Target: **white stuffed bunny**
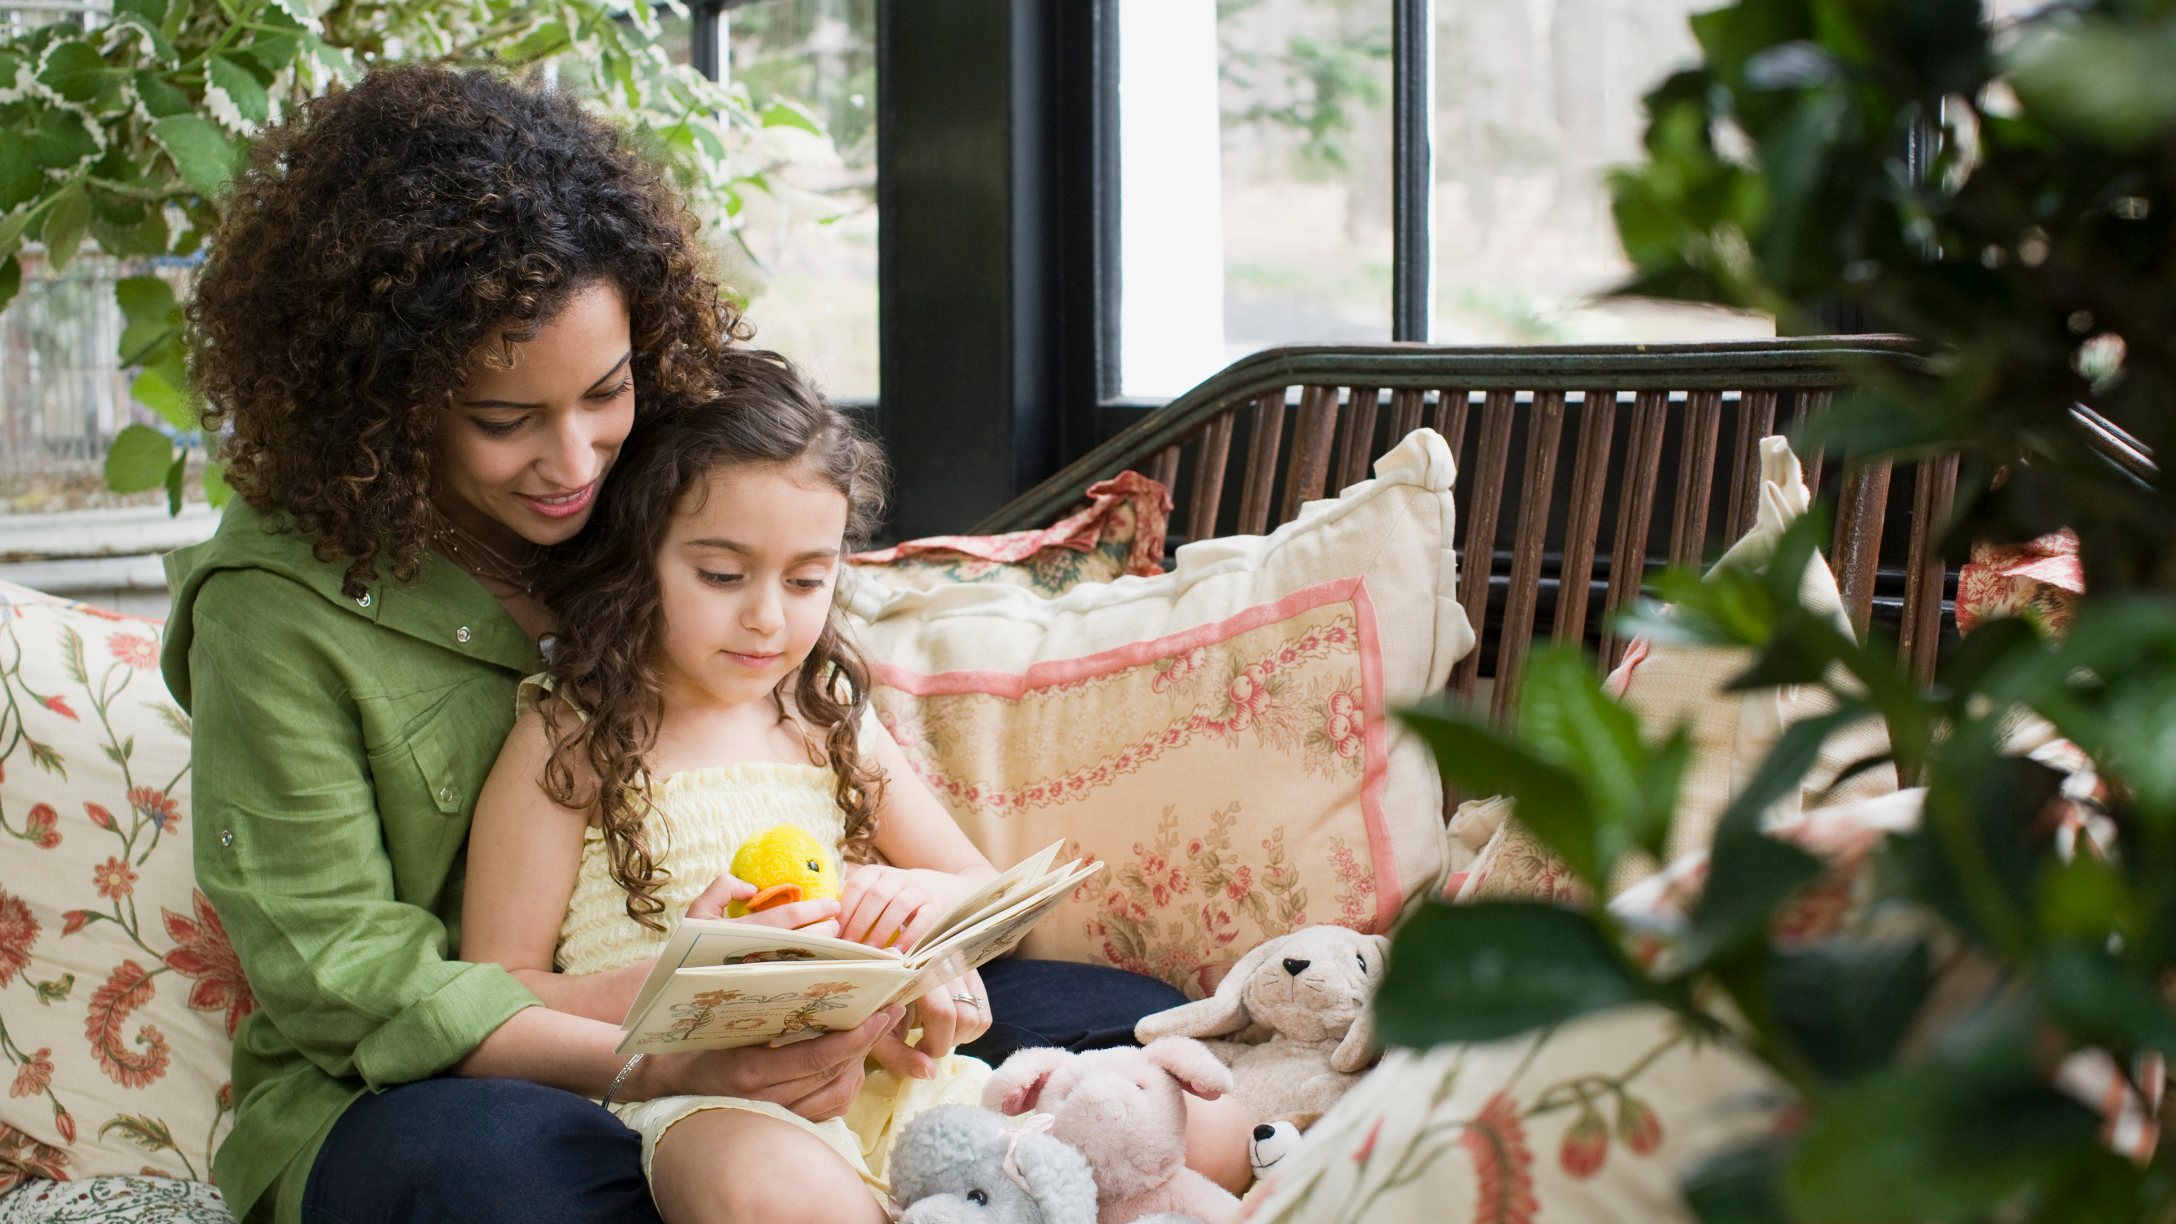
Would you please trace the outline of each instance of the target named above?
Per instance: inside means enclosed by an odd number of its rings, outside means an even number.
[[[1144,1043],[1164,1036],[1219,1037],[1262,1025],[1273,1035],[1260,1044],[1226,1040],[1203,1040],[1202,1044],[1233,1070],[1237,1098],[1257,1124],[1288,1119],[1303,1129],[1331,1106],[1379,1055],[1368,1005],[1381,979],[1390,940],[1327,924],[1304,928],[1265,942],[1244,956],[1209,998],[1148,1016],[1137,1023],[1136,1037]]]

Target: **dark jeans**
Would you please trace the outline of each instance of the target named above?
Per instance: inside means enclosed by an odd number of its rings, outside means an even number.
[[[415,1082],[356,1100],[335,1124],[311,1172],[302,1207],[305,1224],[654,1224],[659,1221],[640,1168],[640,1137],[609,1112],[575,1094],[520,1080],[445,1078]],[[1107,967],[1050,961],[999,960],[981,967],[994,1022],[988,1034],[960,1050],[996,1066],[1018,1048],[1049,1045],[1080,1051],[1132,1043],[1137,1019],[1187,1001],[1180,992],[1160,981]]]
[[[605,1109],[572,1093],[516,1079],[468,1079],[446,1077],[411,1083],[360,1098],[347,1109],[329,1135],[310,1174],[301,1214],[308,1224],[660,1224],[641,1169],[641,1138]]]
[[[1002,959],[984,964],[979,971],[988,993],[993,1023],[988,1033],[959,1051],[996,1066],[1020,1047],[1057,1046],[1076,1052],[1135,1043],[1133,1031],[1138,1019],[1188,1002],[1180,991],[1159,980],[1109,967],[1048,960]]]

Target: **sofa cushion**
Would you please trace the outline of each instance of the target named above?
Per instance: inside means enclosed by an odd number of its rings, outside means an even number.
[[[1497,1224],[1616,1224],[1620,1221],[1691,1221],[1680,1187],[1681,1177],[1703,1160],[1772,1129],[1789,1098],[1770,1073],[1728,1044],[1697,1038],[1676,1015],[1644,1005],[1591,1015],[1564,1025],[1497,1042],[1392,1051],[1322,1118],[1249,1196],[1243,1212],[1251,1224],[1345,1224],[1349,1222],[1474,1220]]]
[[[2021,544],[1993,544],[1982,541],[1973,543],[1968,561],[1960,569],[1954,615],[1959,633],[1968,634],[1987,620],[2008,616],[2026,616],[2056,638],[2065,635],[2085,588],[2077,535],[2066,528]]]
[[[1387,711],[1437,690],[1474,638],[1454,597],[1452,459],[1441,437],[1424,429],[1377,461],[1376,478],[1318,503],[1268,537],[1229,537],[1181,547],[1173,573],[1080,587],[1052,600],[1017,587],[950,586],[873,598],[861,591],[862,642],[874,666],[874,705],[915,768],[982,850],[1002,867],[1054,841],[1111,864],[1027,938],[1028,955],[1111,964],[1162,978],[1198,999],[1254,944],[1314,921],[1380,933],[1441,874],[1441,786],[1428,748],[1392,724]]]
[[[68,1182],[32,1181],[0,1200],[0,1224],[234,1224],[234,1218],[215,1185],[181,1179],[115,1175]]]
[[[857,574],[890,589],[917,590],[953,583],[1020,585],[1045,596],[1055,596],[1085,582],[1108,582],[1123,576],[1160,575],[1171,500],[1163,484],[1129,470],[1088,488],[1089,504],[1050,527],[991,536],[941,536],[909,541],[886,549],[855,554],[848,559]]]
[[[1785,727],[1831,709],[1829,694],[1818,686],[1786,686],[1737,693],[1725,687],[1752,664],[1751,651],[1735,648],[1684,646],[1635,641],[1609,679],[1609,688],[1638,715],[1644,731],[1658,737],[1677,724],[1688,727],[1693,746],[1662,860],[1669,863],[1710,844],[1715,826],[1733,794],[1751,777]],[[1793,820],[1810,800],[1817,806],[1855,802],[1896,790],[1895,771],[1881,767],[1862,771],[1839,784],[1837,780],[1854,761],[1888,752],[1886,727],[1871,716],[1832,734],[1799,791],[1778,804],[1770,820]],[[1715,565],[1764,568],[1786,528],[1809,508],[1811,499],[1799,463],[1785,439],[1776,435],[1760,441],[1761,479],[1756,523]],[[1817,553],[1809,561],[1800,586],[1800,599],[1811,612],[1828,617],[1845,633],[1852,632],[1832,573]],[[1643,870],[1628,868],[1610,882],[1614,893],[1656,865],[1647,861]]]
[[[0,890],[0,1049],[10,1088],[0,1103],[0,1189],[28,1175],[77,1179],[109,1173],[208,1178],[211,1154],[230,1126],[230,1032],[254,1002],[217,916],[194,886],[189,819],[189,718],[170,700],[157,667],[161,626],[0,584],[0,820],[10,844]]]

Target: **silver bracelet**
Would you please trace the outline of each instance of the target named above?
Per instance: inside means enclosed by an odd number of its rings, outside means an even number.
[[[599,1100],[600,1105],[609,1106],[613,1098],[637,1066],[647,1056],[643,1052],[632,1056],[617,1074]]]

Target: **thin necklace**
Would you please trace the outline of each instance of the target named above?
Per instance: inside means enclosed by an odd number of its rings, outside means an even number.
[[[433,541],[445,555],[474,576],[516,588],[522,595],[533,595],[543,569],[546,549],[542,546],[531,544],[531,557],[525,562],[516,562],[490,546],[477,536],[461,527],[434,506]]]

